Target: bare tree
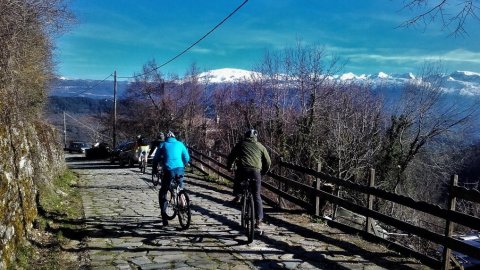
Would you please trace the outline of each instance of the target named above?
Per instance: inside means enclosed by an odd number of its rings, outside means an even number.
[[[439,21],[443,29],[447,29],[453,35],[463,35],[467,34],[465,26],[469,18],[470,19],[479,20],[478,14],[479,4],[480,4],[478,0],[464,0],[460,1],[448,0],[404,0],[404,9],[415,10],[419,10],[419,13],[415,15],[401,24],[401,27],[411,27],[422,23],[425,27],[431,23]]]
[[[455,103],[447,99],[442,88],[443,78],[440,74],[441,67],[435,63],[427,63],[422,69],[420,77],[407,83],[404,87],[402,98],[396,111],[392,115],[390,124],[386,131],[383,147],[383,152],[379,169],[380,173],[381,185],[388,190],[399,192],[399,188],[407,181],[413,181],[405,177],[406,170],[422,150],[440,136],[459,129],[470,120],[477,108],[474,104],[470,106]]]
[[[22,109],[21,115],[16,113],[15,117],[35,117],[40,112],[47,95],[47,85],[53,76],[52,45],[52,39],[55,34],[60,33],[64,26],[69,26],[68,22],[72,17],[62,0],[49,1],[17,0],[5,0],[0,2],[0,55],[0,93],[2,97],[0,104],[5,110],[2,114],[11,119],[13,110]]]
[[[336,87],[326,101],[323,120],[324,140],[326,151],[324,157],[326,170],[340,178],[348,180],[362,180],[367,178],[362,178],[368,170],[367,169],[373,166],[375,158],[380,150],[382,133],[381,129],[383,121],[382,101],[373,95],[369,84],[361,85],[357,83],[347,83],[347,84]]]

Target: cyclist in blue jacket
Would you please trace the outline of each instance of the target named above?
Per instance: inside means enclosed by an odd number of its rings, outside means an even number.
[[[190,159],[188,151],[184,144],[176,139],[173,132],[169,131],[166,136],[166,140],[165,141],[156,152],[153,161],[155,165],[159,161],[164,170],[163,178],[161,183],[160,196],[160,203],[163,226],[168,226],[168,220],[166,214],[166,196],[172,180],[176,175],[182,176],[179,180],[179,185],[182,190],[184,185],[183,181],[184,169]]]

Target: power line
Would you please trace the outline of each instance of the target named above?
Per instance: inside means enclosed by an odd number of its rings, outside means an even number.
[[[88,87],[87,89],[75,94],[75,95],[71,96],[74,97],[78,96],[94,88],[104,82],[109,78],[114,75],[112,74],[108,75],[107,77],[93,85],[93,86]]]
[[[240,5],[221,21],[199,39],[192,44],[181,52],[165,62],[159,66],[156,67],[149,71],[144,72],[144,73],[132,76],[123,76],[117,78],[120,78],[129,79],[134,78],[145,75],[157,70],[175,60],[184,54],[204,39],[219,27],[239,10],[249,1],[247,0],[246,0]]]
[[[69,117],[85,127],[89,129],[95,133],[105,138],[106,138],[110,139],[111,138],[107,136],[102,134],[92,127],[86,124],[72,116],[67,113],[64,114]]]

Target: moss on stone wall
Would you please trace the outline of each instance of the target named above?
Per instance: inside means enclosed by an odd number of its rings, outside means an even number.
[[[12,125],[0,125],[0,157],[2,161],[0,171],[0,269],[5,269],[13,258],[14,250],[25,237],[31,228],[33,222],[37,216],[36,194],[38,185],[49,186],[49,182],[63,172],[65,168],[62,148],[53,128],[46,124],[40,122],[32,123],[26,123],[19,121],[7,121]]]

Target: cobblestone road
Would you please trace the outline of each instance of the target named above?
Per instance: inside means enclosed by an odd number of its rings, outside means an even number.
[[[204,181],[199,177],[192,174],[187,175],[186,186],[193,204],[192,225],[188,230],[182,232],[177,219],[171,221],[168,227],[162,229],[158,201],[158,189],[151,184],[150,175],[140,173],[138,168],[121,168],[117,165],[112,165],[105,161],[90,161],[71,156],[66,159],[70,167],[81,176],[82,180],[80,185],[86,222],[85,234],[88,236],[86,246],[93,269],[343,269],[428,269],[416,261],[406,258],[381,246],[369,243],[320,223],[312,223],[307,216],[281,213],[266,206],[266,224],[263,228],[263,235],[257,235],[253,243],[247,245],[245,236],[239,232],[239,210],[228,202],[232,197],[228,188]]]

